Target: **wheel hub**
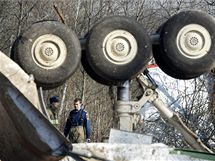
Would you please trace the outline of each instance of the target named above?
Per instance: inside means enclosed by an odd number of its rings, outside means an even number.
[[[67,50],[65,44],[62,39],[55,35],[47,34],[37,38],[32,47],[32,53],[33,59],[36,64],[42,68],[47,69],[53,69],[58,67],[65,61],[67,53]]]
[[[103,52],[106,58],[111,62],[115,64],[126,64],[133,60],[136,55],[137,51],[137,43],[133,35],[128,32],[124,30],[117,30],[110,32],[105,38],[103,42]]]
[[[42,58],[47,61],[53,61],[57,60],[58,54],[58,50],[56,46],[51,43],[45,43],[41,44],[41,49],[40,53]]]
[[[117,45],[116,43],[116,50],[119,51],[119,52],[124,50],[124,45],[122,43],[118,43]]]
[[[122,56],[126,56],[129,52],[129,44],[122,38],[115,38],[117,39],[113,39],[110,45],[112,46],[111,51],[112,49],[112,53],[116,56],[120,56],[118,57]]]
[[[177,40],[177,46],[182,55],[192,59],[197,59],[202,57],[207,54],[211,47],[211,37],[208,31],[203,26],[196,24],[189,24],[191,25],[187,25],[180,30],[177,36],[176,42]]]

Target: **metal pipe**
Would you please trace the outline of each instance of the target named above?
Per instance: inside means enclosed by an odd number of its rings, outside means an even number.
[[[160,36],[159,34],[152,34],[150,35],[151,43],[155,45],[155,44],[159,44]]]
[[[213,153],[208,147],[203,144],[196,134],[189,129],[183,122],[179,116],[167,107],[161,99],[159,99],[158,95],[159,94],[155,92],[154,95],[154,97],[151,97],[150,102],[158,109],[162,116],[163,117],[167,119],[169,123],[173,125],[184,137],[184,138],[189,145],[193,148],[198,150],[207,152],[212,153]]]
[[[117,87],[117,100],[124,101],[129,101],[129,94],[130,96],[129,91],[130,82],[129,81],[125,81],[122,85]]]
[[[133,123],[131,114],[126,110],[129,109],[130,105],[128,104],[124,104],[118,105],[120,104],[114,104],[118,107],[115,107],[119,110],[117,110],[119,114],[119,128],[120,130],[131,131],[133,130]],[[125,81],[124,83],[117,87],[117,99],[118,101],[127,102],[129,103],[129,99],[130,93],[129,95],[130,89],[129,91],[130,81]]]

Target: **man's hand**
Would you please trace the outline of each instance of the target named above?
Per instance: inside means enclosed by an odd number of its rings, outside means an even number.
[[[85,141],[88,143],[92,142],[91,141],[89,138]]]

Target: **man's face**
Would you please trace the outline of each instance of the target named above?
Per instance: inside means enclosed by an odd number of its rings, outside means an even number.
[[[59,107],[60,103],[61,102],[53,102],[53,106],[57,108]]]
[[[78,102],[74,102],[74,105],[75,109],[80,110],[81,105],[80,101],[76,101]]]

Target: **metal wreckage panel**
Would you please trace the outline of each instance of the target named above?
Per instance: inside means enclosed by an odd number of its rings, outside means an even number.
[[[145,145],[143,144],[132,144],[112,143],[83,143],[79,144],[73,144],[73,147],[82,151],[82,152],[86,152],[85,156],[88,153],[89,158],[88,159],[85,157],[86,160],[92,161],[96,160],[121,161],[199,161],[214,160],[215,158],[212,154],[208,154],[198,152],[194,152],[190,156],[191,152],[186,154],[179,151],[176,151],[172,148],[160,143],[156,144]],[[62,160],[65,161],[74,161],[73,159],[68,157],[69,158]],[[98,159],[93,159],[96,158]]]
[[[62,157],[64,151],[66,151],[69,143],[59,131],[51,125],[51,124],[41,112],[39,100],[36,86],[31,76],[27,75],[18,65],[0,51],[0,119],[1,117],[0,126],[0,159],[3,161],[33,161],[60,160]]]

